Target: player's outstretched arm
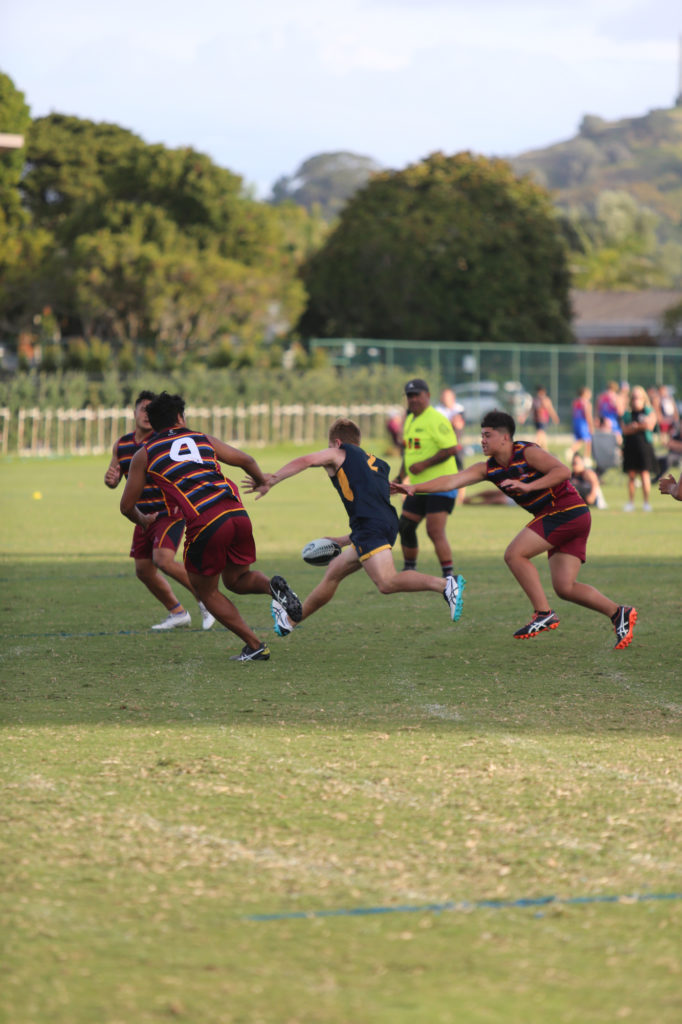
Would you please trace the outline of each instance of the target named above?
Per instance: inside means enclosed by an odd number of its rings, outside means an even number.
[[[431,480],[410,485],[410,493],[435,493],[462,488],[482,481],[487,478],[487,462],[479,462],[457,473],[444,475]]]
[[[254,457],[247,453],[224,442],[217,438],[207,435],[208,440],[214,449],[219,460],[225,464],[235,466],[242,469],[248,474],[250,481],[260,485],[265,483],[267,475],[262,471]]]
[[[327,448],[320,451],[297,457],[273,473],[268,475],[266,481],[261,485],[249,486],[248,481],[245,486],[247,493],[257,493],[257,500],[268,492],[272,487],[286,479],[296,475],[308,468],[317,467],[323,467],[334,472],[343,462],[345,458],[345,452],[338,448]]]

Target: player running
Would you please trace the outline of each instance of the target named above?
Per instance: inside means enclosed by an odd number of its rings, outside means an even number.
[[[137,505],[147,478],[159,487],[170,504],[179,506],[186,522],[184,562],[191,585],[214,617],[245,642],[242,651],[230,659],[242,662],[269,659],[270,651],[244,620],[233,603],[219,591],[220,577],[228,590],[238,594],[262,593],[275,598],[296,622],[301,616],[300,602],[283,577],[266,575],[249,567],[257,560],[250,518],[242,503],[236,485],[221,473],[218,461],[243,469],[256,484],[265,483],[265,477],[253,457],[219,440],[188,428],[184,418],[185,403],[181,396],[163,392],[147,405],[147,415],[155,433],[146,440],[131,461],[127,483],[121,499],[121,512],[144,529],[153,522],[154,516],[146,515]]]
[[[634,607],[616,604],[593,587],[577,581],[579,569],[586,557],[586,544],[591,525],[590,510],[569,481],[570,469],[553,456],[532,442],[514,441],[515,423],[510,414],[494,409],[481,420],[481,442],[486,461],[477,463],[458,473],[415,485],[391,484],[391,492],[406,493],[440,491],[447,487],[463,487],[489,480],[533,516],[532,521],[514,538],[505,551],[505,561],[531,602],[533,615],[529,623],[513,633],[516,639],[530,638],[559,626],[559,618],[550,607],[532,558],[547,551],[553,588],[560,598],[600,612],[610,618],[616,633],[616,649],[626,648],[631,642],[638,613]]]
[[[363,568],[381,594],[430,590],[443,594],[453,621],[458,621],[462,612],[462,598],[465,582],[461,575],[439,578],[411,570],[397,572],[393,560],[392,549],[398,534],[398,516],[390,501],[389,464],[360,448],[361,434],[357,425],[350,419],[338,419],[329,427],[329,448],[295,458],[262,482],[244,481],[245,489],[262,497],[276,484],[311,467],[324,467],[344,505],[349,518],[350,534],[333,539],[347,549],[330,562],[322,580],[304,601],[300,621],[304,620],[331,600],[342,579]],[[288,610],[276,599],[271,603],[276,635],[285,636],[291,633],[295,625]]]
[[[191,591],[191,587],[185,567],[174,559],[183,534],[184,520],[178,506],[169,506],[162,492],[157,486],[147,482],[138,500],[140,511],[155,517],[146,529],[136,523],[129,557],[134,558],[137,577],[164,606],[169,614],[165,619],[150,628],[156,631],[163,631],[191,624],[191,614],[176,597],[169,583],[161,573],[166,574]],[[135,429],[119,438],[113,446],[112,457],[104,478],[105,485],[114,490],[122,478],[128,476],[130,464],[135,454],[153,431],[147,415],[147,408],[154,395],[153,391],[143,390],[136,398],[134,406]],[[199,600],[203,630],[209,630],[216,619]]]

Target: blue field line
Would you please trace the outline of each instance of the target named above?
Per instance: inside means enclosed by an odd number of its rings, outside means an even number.
[[[625,905],[651,901],[682,900],[682,892],[650,893],[624,895],[601,895],[564,898],[553,896],[507,900],[450,901],[430,904],[363,907],[244,915],[243,920],[254,922],[266,922],[303,919],[315,919],[331,917],[356,917],[387,914],[406,913],[439,913],[449,911],[469,911],[483,909],[503,910],[507,909],[548,908],[546,907],[597,904],[620,904]]]

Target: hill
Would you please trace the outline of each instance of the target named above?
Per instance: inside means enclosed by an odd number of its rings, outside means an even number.
[[[575,138],[541,149],[533,150],[508,159],[518,174],[530,173],[533,178],[553,192],[558,206],[567,211],[590,210],[600,193],[607,191],[627,191],[639,205],[655,211],[660,217],[658,233],[661,240],[682,240],[682,105],[671,109],[656,109],[643,116],[615,121],[607,121],[595,115],[585,115]]]

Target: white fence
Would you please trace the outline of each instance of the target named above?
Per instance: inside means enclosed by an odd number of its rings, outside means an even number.
[[[269,444],[286,443],[305,445],[325,441],[329,425],[338,416],[350,417],[358,424],[364,437],[384,437],[386,430],[386,421],[395,407],[382,404],[345,405],[254,403],[224,407],[187,407],[185,414],[188,424],[193,428],[220,438],[239,447],[262,447]],[[109,452],[118,438],[134,428],[133,408],[73,409],[20,409],[13,415],[8,408],[0,408],[0,454],[25,456],[88,455]]]

